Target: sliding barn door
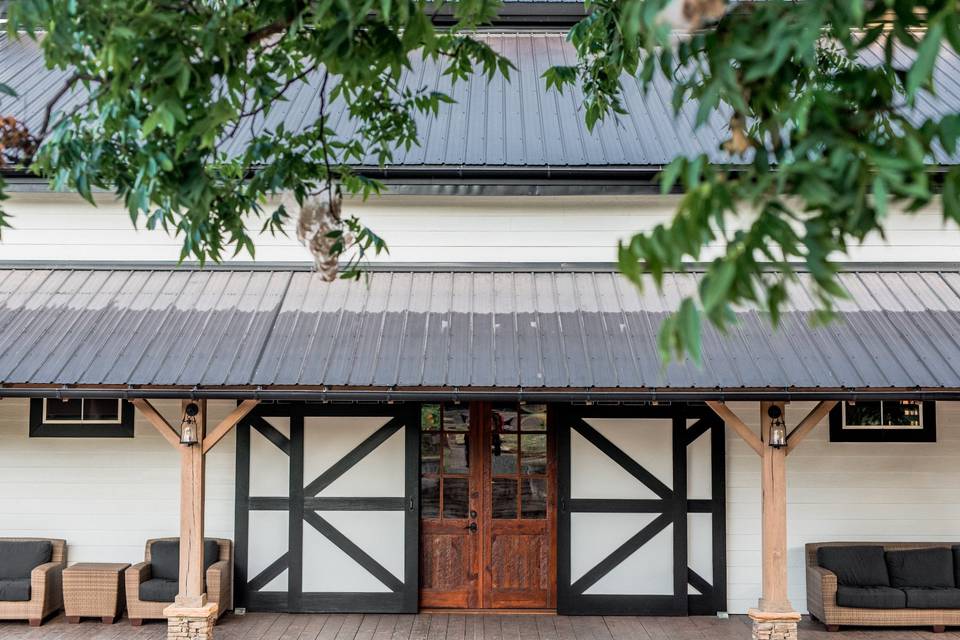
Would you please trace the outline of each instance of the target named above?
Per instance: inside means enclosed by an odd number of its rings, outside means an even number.
[[[556,414],[561,424],[559,465],[558,612],[569,614],[685,615],[714,613],[725,609],[724,425],[707,407],[676,405],[626,408],[598,407],[558,408]]]
[[[239,425],[237,450],[236,589],[239,605],[254,610],[302,612],[416,612],[418,585],[417,547],[419,526],[418,469],[418,413],[411,407],[384,405],[342,408],[318,404],[261,404]]]

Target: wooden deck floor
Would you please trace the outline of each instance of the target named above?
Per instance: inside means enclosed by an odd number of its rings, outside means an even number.
[[[653,617],[573,617],[546,615],[469,615],[440,614],[394,615],[325,614],[310,615],[250,613],[244,616],[227,615],[217,628],[217,640],[744,640],[750,637],[749,620],[743,616],[734,616],[726,620],[710,617],[671,618]],[[134,629],[124,620],[111,626],[90,620],[77,625],[67,625],[61,616],[35,629],[23,623],[0,622],[0,640],[165,640],[165,625],[158,621]],[[876,630],[864,629],[826,633],[821,625],[805,620],[801,627],[800,639],[835,640],[960,640],[960,628],[937,634],[921,629]]]

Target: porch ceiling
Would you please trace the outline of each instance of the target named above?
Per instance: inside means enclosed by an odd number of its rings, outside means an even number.
[[[698,274],[669,275],[663,296],[651,284],[641,292],[610,270],[436,271],[372,271],[368,281],[324,283],[313,273],[288,269],[33,268],[0,268],[0,385],[106,385],[170,387],[297,389],[318,388],[469,390],[700,390],[707,393],[742,390],[960,390],[960,267],[893,271],[861,270],[841,275],[851,299],[841,304],[839,322],[812,328],[806,318],[813,305],[806,286],[797,287],[780,329],[772,330],[758,311],[742,310],[739,324],[725,336],[708,326],[705,331],[702,369],[687,361],[660,368],[655,335],[665,313],[697,285]]]

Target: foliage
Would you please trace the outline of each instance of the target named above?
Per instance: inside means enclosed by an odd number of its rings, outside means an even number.
[[[960,4],[953,0],[764,1],[722,6],[715,23],[703,20],[685,34],[673,31],[666,17],[677,0],[588,0],[589,16],[571,30],[569,37],[579,53],[577,65],[550,69],[545,76],[548,84],[563,87],[580,81],[586,94],[584,109],[588,125],[624,112],[621,79],[638,76],[647,87],[659,73],[673,84],[675,110],[693,102],[697,127],[711,118],[729,122],[730,137],[724,146],[730,161],[704,156],[675,158],[660,176],[664,194],[679,187],[683,194],[675,218],[620,244],[619,268],[639,286],[648,273],[659,287],[665,274],[702,259],[709,244],[726,243],[726,250],[707,264],[696,295],[686,299],[660,330],[662,354],[699,358],[702,316],[724,330],[733,320],[736,305],[760,304],[776,324],[798,275],[795,265],[800,262],[809,273],[809,287],[819,308],[814,320],[827,319],[844,291],[838,283],[838,266],[831,260],[872,233],[883,233],[884,219],[894,205],[911,212],[933,201],[937,181],[941,178],[944,220],[960,223],[960,167],[934,177],[928,167],[938,146],[953,155],[960,132],[960,113],[921,118],[912,108],[931,91],[935,59],[947,43],[960,52]],[[910,60],[897,54],[898,47],[914,51]],[[704,5],[690,0],[684,8]]]
[[[509,72],[510,63],[469,33],[496,14],[498,0],[464,0],[454,5],[450,27],[438,28],[431,20],[432,5],[424,0],[139,0],[20,0],[10,4],[8,31],[25,30],[40,41],[47,65],[68,73],[39,131],[30,132],[41,143],[36,154],[25,154],[31,171],[50,177],[55,188],[73,188],[91,202],[95,188],[113,190],[123,200],[133,222],[174,231],[183,237],[182,258],[221,260],[229,247],[254,253],[254,243],[247,229],[251,218],[262,219],[265,230],[280,232],[291,213],[274,197],[290,193],[299,206],[312,197],[330,198],[329,209],[338,214],[332,226],[322,228],[335,241],[319,244],[355,258],[384,249],[384,242],[355,217],[339,219],[339,199],[343,193],[368,196],[382,187],[351,169],[363,162],[388,163],[393,150],[417,143],[416,114],[436,112],[449,96],[404,81],[414,56],[434,60],[456,81],[478,68],[488,76]],[[270,122],[271,110],[306,83],[322,88],[298,129]],[[342,135],[329,120],[331,104],[342,100],[356,125],[352,133]],[[228,151],[231,137],[240,127],[250,128],[250,141]]]

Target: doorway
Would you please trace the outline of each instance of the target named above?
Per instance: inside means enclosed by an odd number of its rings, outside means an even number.
[[[426,608],[487,608],[491,609],[550,608],[556,607],[556,439],[544,404],[495,404],[478,402],[466,404],[423,405],[421,415],[421,497],[420,606]]]

